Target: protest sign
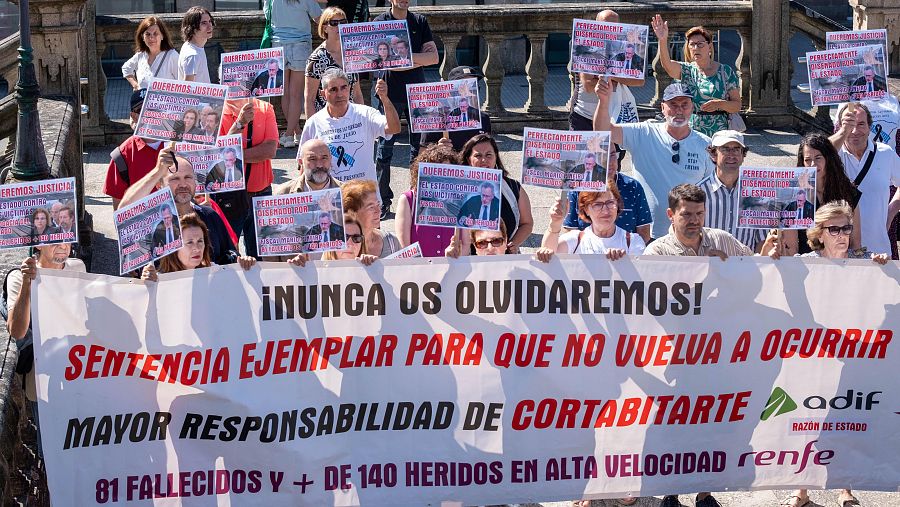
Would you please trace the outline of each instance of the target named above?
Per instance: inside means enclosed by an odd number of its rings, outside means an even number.
[[[157,79],[153,79],[149,86],[135,131],[135,135],[151,140],[172,141],[215,146],[221,121],[228,86],[203,83]]]
[[[178,213],[171,190],[167,186],[133,204],[115,210],[115,222],[118,234],[120,266],[120,274],[124,274],[172,253],[182,247],[181,231]]]
[[[841,49],[811,52],[806,53],[812,106],[831,105],[850,101],[867,100],[881,100],[887,95],[885,73],[885,56],[884,45],[868,45]]]
[[[806,229],[814,226],[814,220],[816,193],[816,167],[785,168],[781,167],[745,167],[741,166],[738,185],[740,200],[738,215],[738,228],[768,229],[772,228],[793,229]]]
[[[604,76],[616,76],[637,79],[644,79],[648,44],[649,26],[640,25],[573,19],[571,51],[571,71]]]
[[[854,47],[872,45],[880,45],[884,47],[884,54],[888,56],[887,29],[876,29],[874,30],[842,31],[826,33],[826,50],[843,49]]]
[[[409,111],[411,111],[411,130],[416,133],[481,129],[482,125],[479,111],[480,101],[477,80],[473,78],[459,80],[406,85]]]
[[[888,94],[883,100],[875,101],[861,101],[861,103],[867,107],[872,118],[871,127],[870,141],[885,144],[896,150],[897,133],[900,126],[900,102],[895,96]],[[843,104],[837,106],[833,106],[830,111],[830,115],[832,120],[836,126],[840,124],[838,117],[839,110]]]
[[[178,143],[175,148],[178,156],[186,158],[191,164],[194,171],[196,183],[195,192],[212,194],[244,189],[245,187],[242,137],[240,133],[218,137],[215,147],[185,143]]]
[[[501,192],[502,170],[442,164],[420,163],[418,171],[418,186],[416,194],[415,221],[416,225],[425,225],[496,231],[500,229],[499,221],[502,197]]]
[[[559,256],[547,265],[524,255],[393,261],[366,267],[353,260],[296,267],[266,262],[247,272],[234,264],[161,275],[157,284],[65,270],[44,271],[32,285],[35,361],[41,435],[53,507],[129,504],[310,506],[403,505],[490,505],[660,495],[676,492],[816,488],[896,491],[900,467],[898,419],[900,388],[894,380],[900,355],[893,333],[900,328],[896,299],[899,263],[879,266],[868,260],[664,257],[629,257],[610,263],[587,256]]]
[[[414,242],[414,243],[384,258],[387,259],[398,259],[419,258],[423,257],[422,251],[419,242]]]
[[[524,131],[524,143],[522,177],[522,183],[546,188],[597,191],[605,191],[607,187],[607,171],[610,152],[610,135],[609,131],[599,132],[582,132],[539,129],[526,127]]]
[[[355,73],[395,69],[406,69],[414,67],[407,22],[403,20],[340,24],[339,29],[341,49],[343,57],[343,70],[348,73]]]
[[[75,177],[10,184],[0,186],[0,249],[4,249],[77,242],[77,219]]]
[[[345,249],[345,239],[342,196],[340,189],[327,189],[318,191],[252,198],[258,247],[260,256],[286,255],[311,252],[337,251]]]
[[[269,49],[251,50],[222,54],[222,84],[228,86],[228,99],[256,97],[258,98],[284,95],[284,56],[282,47],[274,47]]]

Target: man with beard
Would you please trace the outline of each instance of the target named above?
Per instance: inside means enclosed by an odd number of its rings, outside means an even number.
[[[646,122],[623,124],[611,124],[608,109],[612,87],[607,79],[599,79],[596,86],[598,104],[594,116],[594,131],[611,131],[611,142],[619,145],[631,153],[636,177],[645,189],[653,218],[652,238],[659,238],[668,233],[665,198],[670,189],[682,183],[696,184],[712,172],[714,165],[706,150],[710,143],[710,138],[691,129],[689,122],[693,108],[692,95],[682,83],[673,83],[665,89],[661,106],[666,123]]]
[[[166,147],[160,151],[156,166],[145,176],[129,187],[119,206],[128,206],[151,194],[161,180],[163,185],[168,185],[173,195],[179,217],[192,212],[197,214],[207,226],[210,240],[210,257],[215,264],[227,264],[237,262],[237,252],[222,218],[210,207],[198,205],[193,201],[196,184],[193,168],[188,160],[176,155],[172,147]]]
[[[332,156],[327,144],[320,139],[314,138],[305,142],[300,149],[299,170],[300,176],[276,187],[274,194],[279,195],[307,192],[340,187],[342,183],[332,176]]]

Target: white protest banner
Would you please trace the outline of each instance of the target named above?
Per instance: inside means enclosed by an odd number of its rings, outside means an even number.
[[[444,164],[420,163],[418,167],[418,187],[416,192],[415,223],[419,225],[498,231],[500,227],[500,222],[502,171],[498,169],[490,169]]]
[[[525,127],[524,136],[522,183],[545,188],[596,191],[605,191],[607,187],[607,171],[610,153],[610,135],[609,131],[597,132],[581,132],[540,129]]]
[[[367,268],[356,260],[311,263],[302,268],[263,262],[247,272],[232,264],[162,275],[158,284],[63,270],[42,272],[32,286],[35,362],[42,439],[51,498],[55,507],[105,505],[264,505],[268,506],[502,504],[751,489],[838,488],[896,491],[900,471],[899,388],[895,380],[900,351],[892,336],[900,326],[897,298],[900,263],[879,266],[868,260],[654,257],[629,257],[612,263],[592,256],[565,256],[545,265],[525,255],[380,261]]]
[[[146,139],[182,142],[215,146],[221,121],[228,86],[223,85],[158,79],[153,79],[150,83],[134,134]],[[216,120],[207,125],[206,118],[214,113]],[[215,128],[209,129],[213,124]]]
[[[339,251],[344,249],[346,241],[344,227],[342,194],[340,189],[327,189],[318,191],[271,196],[253,197],[253,207],[258,247],[260,256],[286,255],[309,252]]]
[[[419,242],[415,242],[410,245],[384,258],[387,259],[398,259],[419,258],[423,257],[422,251]]]
[[[480,103],[477,79],[470,78],[459,80],[406,85],[408,103],[411,119],[411,130],[418,133],[442,131],[452,131],[481,129],[482,125],[479,110]]]
[[[273,48],[235,52],[222,54],[222,84],[229,86],[228,99],[280,96],[284,93],[284,55],[282,46]]]
[[[167,186],[133,204],[116,210],[114,218],[118,235],[120,266],[120,274],[124,274],[172,253],[182,247],[181,231],[178,213],[171,190]]]
[[[840,49],[811,52],[806,53],[812,106],[837,104],[843,102],[863,100],[881,100],[887,95],[884,47],[879,45],[869,45]]]
[[[738,228],[767,229],[773,228],[790,229],[807,229],[814,225],[816,190],[816,167],[798,167],[794,168],[776,167],[761,167],[741,166],[738,184],[739,197]]]
[[[196,182],[195,192],[211,194],[245,189],[243,153],[243,139],[241,134],[232,134],[218,137],[215,147],[185,143],[177,143],[175,149],[178,155],[188,160],[193,168]]]
[[[0,186],[0,249],[18,248],[60,243],[77,243],[77,206],[75,177],[10,184]]]
[[[340,45],[343,57],[343,68],[346,73],[355,73],[395,69],[406,69],[414,67],[407,22],[403,20],[339,24]]]
[[[648,45],[649,27],[645,25],[639,25],[574,19],[573,24],[570,65],[572,71],[604,76],[617,76],[638,79],[645,79],[645,68]]]
[[[839,49],[870,45],[880,45],[884,47],[885,55],[889,54],[888,48],[887,29],[875,29],[873,30],[843,31],[831,32],[826,32],[826,50]]]

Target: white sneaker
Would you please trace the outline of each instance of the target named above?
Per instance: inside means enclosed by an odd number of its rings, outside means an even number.
[[[293,148],[297,147],[297,143],[293,135],[290,135],[286,133],[279,137],[279,142],[283,148]]]

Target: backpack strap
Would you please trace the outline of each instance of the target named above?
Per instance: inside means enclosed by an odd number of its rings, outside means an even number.
[[[127,163],[122,154],[119,146],[110,152],[110,156],[116,167],[118,173],[120,177],[126,184],[126,185],[130,185],[130,180]]]
[[[872,163],[876,152],[876,147],[870,152],[862,169],[853,182],[853,185],[858,188],[871,168]]]
[[[630,245],[631,235],[630,231],[626,231],[626,236],[625,234],[626,242],[626,250],[630,249]]]
[[[572,252],[573,254],[576,253],[580,245],[582,238],[584,234],[584,230],[580,230],[578,235],[576,244]]]

